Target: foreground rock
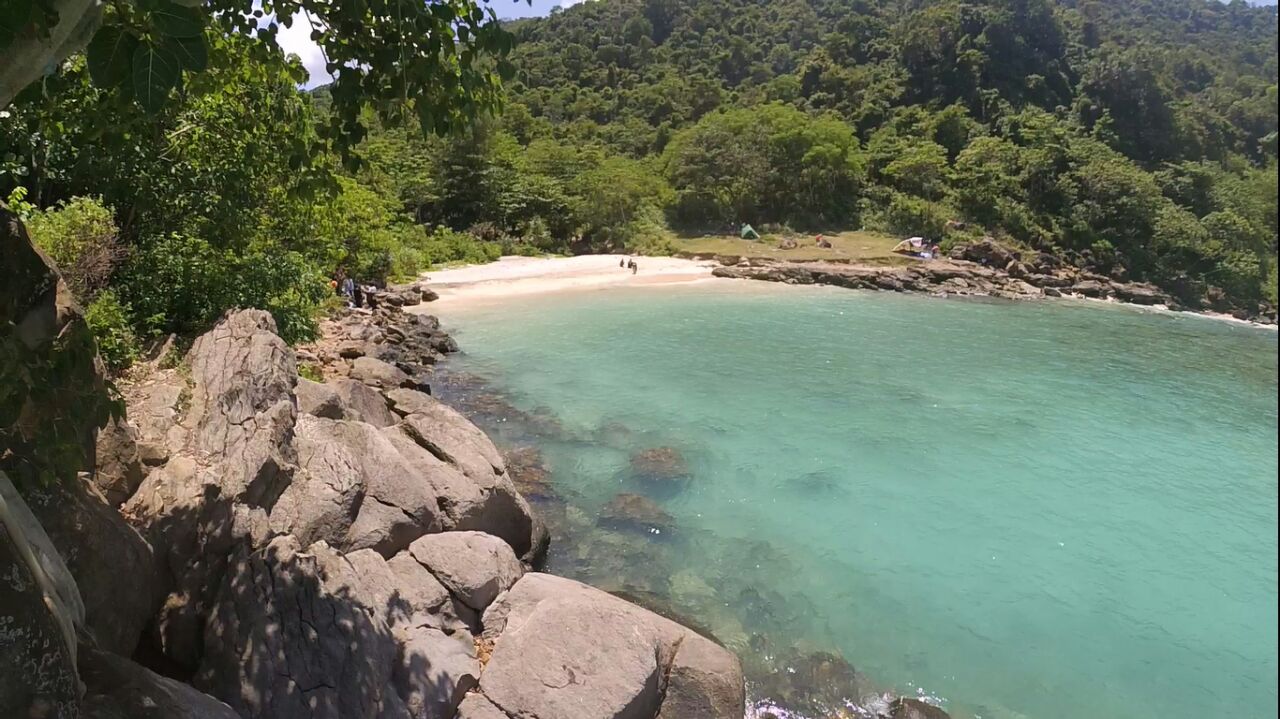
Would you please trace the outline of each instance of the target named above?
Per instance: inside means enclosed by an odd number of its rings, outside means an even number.
[[[229,706],[183,683],[158,675],[127,659],[82,646],[79,661],[79,670],[86,689],[81,704],[81,716],[85,719],[241,719]]]
[[[737,658],[723,648],[681,626],[609,594],[566,579],[543,574],[527,574],[489,608],[484,615],[484,638],[493,642],[493,653],[480,679],[479,691],[490,704],[476,700],[462,716],[485,717],[496,708],[507,715],[540,719],[571,717],[575,719],[676,719],[695,716],[710,719],[738,719],[744,712],[743,676]]]
[[[0,583],[0,717],[47,717],[54,719],[76,716],[76,703],[79,693],[76,665],[75,627],[83,622],[84,611],[74,580],[39,523],[31,513],[4,472],[0,471],[0,570],[5,578]]]

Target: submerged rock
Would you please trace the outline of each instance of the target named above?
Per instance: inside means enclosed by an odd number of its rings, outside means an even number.
[[[662,484],[669,484],[683,481],[689,479],[689,471],[683,455],[673,447],[656,447],[643,450],[632,455],[630,459],[630,465],[634,474],[642,479]]]
[[[890,704],[890,719],[951,719],[949,714],[940,708],[914,698],[897,698]]]
[[[604,526],[623,529],[654,530],[669,532],[674,528],[674,519],[653,501],[643,496],[632,493],[619,493],[601,510],[598,522]]]

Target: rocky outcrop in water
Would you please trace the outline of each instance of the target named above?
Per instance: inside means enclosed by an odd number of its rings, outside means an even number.
[[[865,265],[852,260],[790,261],[720,255],[708,257],[694,254],[694,259],[713,259],[723,265],[713,270],[713,276],[779,282],[790,284],[823,284],[849,288],[966,296],[988,296],[1012,299],[1030,299],[1070,295],[1142,305],[1160,305],[1179,310],[1210,310],[1265,324],[1276,324],[1276,309],[1265,302],[1253,307],[1233,307],[1218,288],[1210,288],[1200,297],[1181,292],[1177,298],[1151,283],[1129,281],[1123,273],[1105,275],[1068,264],[1054,255],[1042,252],[1026,256],[989,238],[954,247],[947,257],[900,266]]]

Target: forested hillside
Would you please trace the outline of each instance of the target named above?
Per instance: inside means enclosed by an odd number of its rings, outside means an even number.
[[[680,231],[725,230],[741,222],[782,224],[798,230],[863,227],[946,240],[989,232],[1012,242],[1057,252],[1086,267],[1158,282],[1192,303],[1226,296],[1242,304],[1275,300],[1276,172],[1276,10],[1198,0],[1115,3],[1030,0],[961,3],[854,0],[594,0],[542,19],[514,22],[516,75],[504,117],[459,141],[408,147],[393,131],[371,141],[374,176],[421,220],[509,233],[555,247],[574,237],[585,247],[653,244],[664,226]],[[947,229],[949,219],[968,224],[961,234]]]
[[[1035,0],[590,0],[545,18],[506,23],[516,45],[505,64],[505,112],[443,138],[421,131],[461,126],[433,116],[431,98],[408,98],[414,113],[386,112],[385,86],[360,121],[332,113],[330,100],[361,91],[351,83],[302,94],[300,65],[233,37],[211,38],[205,63],[159,112],[141,112],[132,98],[95,87],[83,57],[71,60],[0,113],[0,192],[28,221],[36,238],[73,279],[113,363],[128,364],[141,336],[203,328],[227,306],[248,305],[271,308],[289,337],[306,337],[328,293],[324,281],[341,267],[367,281],[409,275],[445,260],[494,258],[501,252],[601,250],[663,251],[672,232],[724,231],[744,222],[808,231],[866,228],[953,242],[990,233],[1010,243],[1052,252],[1097,271],[1157,282],[1191,306],[1258,308],[1276,300],[1277,169],[1277,10],[1211,0],[1152,0],[1120,3]],[[330,149],[335,126],[355,147],[358,164]]]

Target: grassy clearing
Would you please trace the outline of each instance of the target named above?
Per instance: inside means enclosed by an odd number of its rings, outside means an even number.
[[[873,232],[859,231],[848,231],[830,234],[823,233],[823,237],[831,242],[832,248],[815,247],[816,234],[798,235],[793,238],[800,246],[789,250],[779,249],[778,245],[781,238],[767,235],[761,240],[753,241],[731,236],[675,236],[672,241],[679,253],[736,255],[794,261],[835,260],[881,265],[902,265],[915,261],[910,258],[894,254],[890,251],[902,238]]]

